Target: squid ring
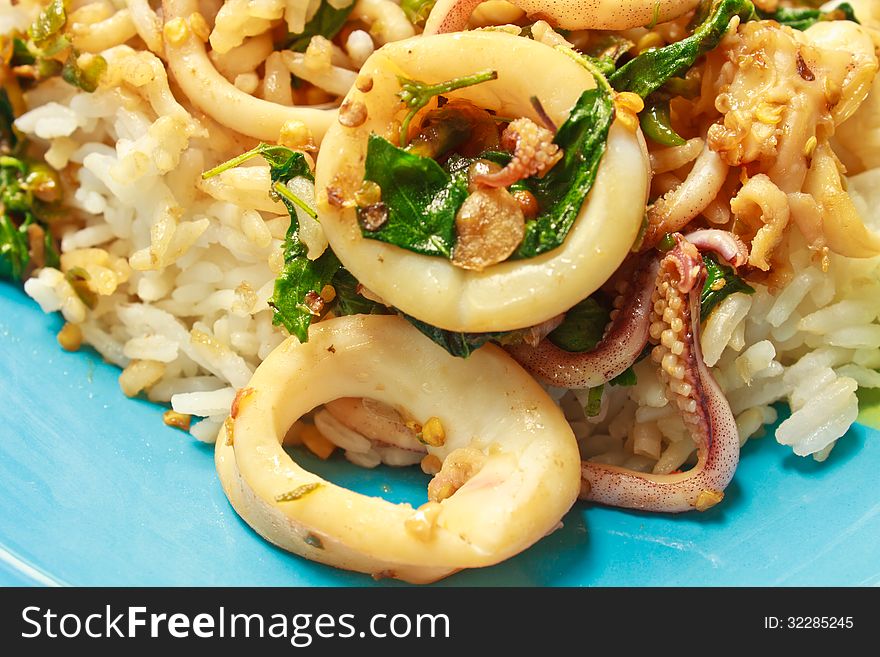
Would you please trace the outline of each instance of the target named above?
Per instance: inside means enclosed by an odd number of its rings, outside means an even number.
[[[545,19],[555,26],[567,29],[589,29],[620,30],[644,26],[670,20],[686,13],[698,5],[700,0],[511,0],[512,4],[523,10],[529,17]],[[426,35],[464,30],[472,13],[484,0],[438,0],[428,17],[424,31]]]
[[[527,548],[556,527],[576,499],[580,485],[580,464],[576,440],[562,413],[540,386],[502,350],[490,344],[465,360],[453,357],[425,338],[406,321],[396,316],[348,316],[320,322],[311,328],[309,341],[302,344],[292,337],[275,349],[256,371],[248,387],[243,389],[217,442],[215,461],[223,487],[234,508],[256,531],[275,544],[303,556],[332,566],[418,583],[434,581],[461,569],[493,565]],[[472,467],[451,495],[418,508],[352,492],[324,480],[296,464],[281,446],[285,434],[297,419],[320,404],[344,397],[368,397],[404,409],[418,418],[439,417],[445,430],[445,443],[426,448],[446,465],[468,455]]]
[[[316,180],[320,218],[333,251],[358,280],[386,303],[435,326],[453,331],[501,331],[533,326],[560,314],[596,290],[616,270],[630,250],[641,226],[650,176],[647,154],[641,132],[629,129],[617,120],[612,124],[605,153],[591,191],[563,244],[553,251],[528,259],[502,262],[479,272],[459,268],[443,258],[422,255],[362,236],[354,208],[332,206],[326,199],[329,188],[350,199],[362,183],[368,138],[372,132],[393,140],[404,111],[396,94],[400,88],[397,75],[432,83],[474,73],[478,69],[496,69],[499,79],[453,92],[448,96],[467,99],[504,117],[526,116],[537,122],[541,120],[529,99],[536,95],[554,124],[562,125],[583,91],[596,85],[591,74],[570,57],[540,42],[500,32],[474,31],[405,40],[384,46],[367,60],[354,87],[344,102],[365,107],[366,120],[355,128],[335,124],[328,130],[317,161]]]

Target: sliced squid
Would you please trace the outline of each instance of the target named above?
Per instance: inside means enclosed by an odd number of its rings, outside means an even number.
[[[327,189],[350,199],[362,184],[368,137],[373,132],[394,141],[404,112],[397,95],[399,75],[432,83],[488,69],[496,70],[499,79],[449,93],[450,98],[464,98],[503,117],[526,117],[541,122],[529,98],[536,96],[554,124],[561,126],[583,91],[596,85],[590,73],[570,57],[542,43],[500,32],[475,31],[413,39],[386,45],[368,59],[345,103],[365,109],[366,120],[355,128],[334,124],[327,132],[317,161],[316,180],[320,219],[334,252],[359,281],[390,305],[435,326],[454,331],[502,331],[537,325],[563,312],[601,286],[624,260],[639,232],[647,198],[650,174],[646,149],[640,131],[625,126],[619,119],[613,123],[596,181],[563,245],[535,258],[502,262],[480,271],[464,270],[441,258],[426,256],[361,236],[354,207],[333,207],[327,200]]]
[[[335,119],[337,110],[306,107],[293,107],[270,102],[250,95],[238,89],[218,72],[208,57],[204,42],[207,38],[205,19],[199,14],[197,0],[163,0],[165,52],[169,66],[177,83],[193,104],[219,123],[240,133],[264,141],[277,142],[282,129],[291,122],[302,122],[309,128],[315,141],[319,143],[327,128]]]
[[[305,557],[337,567],[418,583],[435,581],[461,569],[493,565],[520,552],[554,529],[577,497],[580,485],[580,463],[576,440],[561,411],[537,383],[508,356],[493,344],[481,349],[466,360],[452,357],[398,316],[350,316],[314,324],[307,344],[290,338],[271,353],[238,396],[228,423],[217,441],[216,464],[223,488],[237,512],[258,532],[273,543]],[[444,427],[444,444],[425,448],[444,463],[429,487],[431,501],[417,509],[349,491],[301,468],[281,447],[286,432],[303,415],[319,405],[344,397],[365,397],[396,407],[423,421],[436,416]]]
[[[509,0],[512,4],[526,12],[527,16],[545,20],[558,27],[566,29],[588,29],[621,30],[654,24],[676,18],[695,8],[701,0]],[[484,0],[438,0],[427,19],[424,34],[434,34],[465,30],[471,14]]]

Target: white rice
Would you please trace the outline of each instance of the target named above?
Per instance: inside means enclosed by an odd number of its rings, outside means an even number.
[[[792,412],[775,430],[776,441],[791,447],[794,453],[823,461],[858,416],[857,387],[880,387],[880,346],[880,258],[857,260],[832,255],[830,270],[824,274],[811,260],[811,254],[798,235],[792,234],[791,264],[794,275],[788,285],[775,292],[760,284],[753,295],[733,294],[718,305],[704,325],[702,340],[704,357],[727,396],[736,418],[741,442],[763,434],[763,426],[777,422],[776,402],[787,402]],[[656,473],[674,469],[693,457],[694,443],[685,436],[689,452],[682,457],[681,432],[684,428],[671,406],[667,405],[648,359],[637,365],[638,384],[631,388],[610,387],[603,402],[617,407],[616,412],[586,419],[581,405],[586,399],[582,390],[568,394],[582,403],[572,405],[562,398],[562,406],[574,426],[584,456],[600,462],[621,464],[632,454],[637,430],[646,430],[637,423],[653,423],[662,432],[664,451],[652,470]],[[874,200],[859,199],[864,207],[880,208],[880,188],[875,187]]]
[[[42,85],[28,101],[37,108],[17,119],[16,126],[30,137],[47,145],[61,166],[73,162],[77,188],[68,202],[81,224],[62,235],[62,249],[90,272],[90,285],[102,277],[109,281],[95,309],[86,308],[61,271],[45,268],[25,283],[25,290],[47,312],[61,311],[67,321],[80,324],[86,342],[114,364],[149,363],[147,380],[131,374],[145,371],[143,365],[122,376],[130,392],[146,381],[150,400],[172,403],[178,411],[201,416],[226,415],[236,388],[244,387],[260,361],[286,336],[272,325],[272,313],[267,304],[276,274],[269,264],[280,255],[281,241],[289,223],[283,208],[273,212],[216,200],[199,189],[200,171],[239,153],[244,148],[213,137],[210,126],[204,137],[166,141],[161,148],[152,136],[163,129],[163,120],[142,97],[126,86],[85,94],[68,86]],[[214,440],[219,421],[194,424],[192,434],[203,440]],[[120,272],[107,265],[119,255],[133,265]],[[231,146],[226,150],[215,150],[217,141]],[[169,169],[167,157],[183,165]],[[46,102],[57,89],[58,102]],[[274,237],[268,226],[278,224]]]
[[[36,87],[25,99],[32,109],[15,122],[20,131],[48,148],[45,159],[58,169],[70,167],[76,187],[68,202],[79,222],[61,237],[62,252],[87,271],[100,296],[94,309],[87,308],[60,270],[45,268],[25,283],[25,290],[45,312],[60,311],[66,320],[80,325],[85,340],[109,361],[125,369],[119,380],[129,394],[144,390],[151,400],[168,403],[179,412],[208,418],[192,425],[193,437],[213,442],[238,388],[245,387],[257,365],[286,337],[273,323],[268,303],[281,262],[281,245],[289,220],[283,206],[269,197],[267,167],[247,166],[203,182],[199,173],[251,146],[175,104],[169,115],[170,91],[166,82],[153,78],[149,64],[163,66],[151,53],[142,52],[133,60],[122,45],[108,59],[116,85],[88,95],[55,78]],[[792,411],[775,432],[777,440],[797,453],[823,460],[854,420],[858,411],[857,386],[880,388],[880,259],[854,260],[832,256],[829,273],[821,272],[795,232],[790,230],[792,280],[778,291],[758,284],[754,295],[734,294],[719,304],[703,328],[703,353],[731,402],[742,443],[778,419],[772,403],[787,402]],[[586,391],[551,390],[570,419],[585,458],[652,472],[671,472],[692,459],[694,447],[681,420],[671,406],[649,359],[636,365],[638,385],[628,388],[607,386],[598,417],[585,418]],[[335,48],[288,56],[290,66],[333,93],[345,92],[356,74],[339,66],[359,65],[379,43],[409,36],[413,31],[397,4],[386,0],[359,0],[353,15],[372,27],[350,33],[345,52]],[[840,135],[844,161],[857,163],[848,184],[860,212],[880,229],[880,169],[876,162],[880,77],[870,100]],[[216,54],[230,52],[283,16],[291,26],[299,26],[318,9],[315,0],[250,2],[233,0],[223,4],[210,39]],[[417,462],[421,454],[373,444],[321,412],[314,417],[325,436],[343,449],[348,459],[367,468],[383,462],[401,465]],[[319,225],[302,213],[299,217],[310,255],[317,255],[327,244]],[[148,42],[154,37],[149,4],[130,2],[136,26]],[[14,8],[0,12],[0,31],[28,25],[29,18]],[[308,185],[301,179],[290,183],[300,197],[314,197]],[[255,88],[256,79],[234,72],[236,85]],[[139,87],[125,80],[136,74],[150,83]]]

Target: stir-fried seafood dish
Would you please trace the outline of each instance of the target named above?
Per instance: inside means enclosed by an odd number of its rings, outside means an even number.
[[[487,0],[4,0],[0,13],[3,59],[0,98],[0,276],[18,283],[46,311],[64,315],[59,345],[72,352],[87,344],[120,369],[122,392],[169,405],[164,422],[213,443],[219,481],[236,512],[265,539],[303,557],[350,570],[420,583],[509,559],[557,528],[576,500],[659,513],[702,512],[723,503],[744,443],[775,425],[775,439],[800,456],[825,461],[859,413],[858,388],[880,388],[880,4],[874,0]],[[415,467],[426,473],[427,497],[422,505],[398,504],[345,489],[300,466],[306,453],[366,467]]]

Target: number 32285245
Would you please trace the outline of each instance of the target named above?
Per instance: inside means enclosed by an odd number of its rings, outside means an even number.
[[[764,629],[852,629],[854,626],[854,619],[850,616],[845,617],[841,616],[789,616],[785,617],[771,616],[764,616]]]

